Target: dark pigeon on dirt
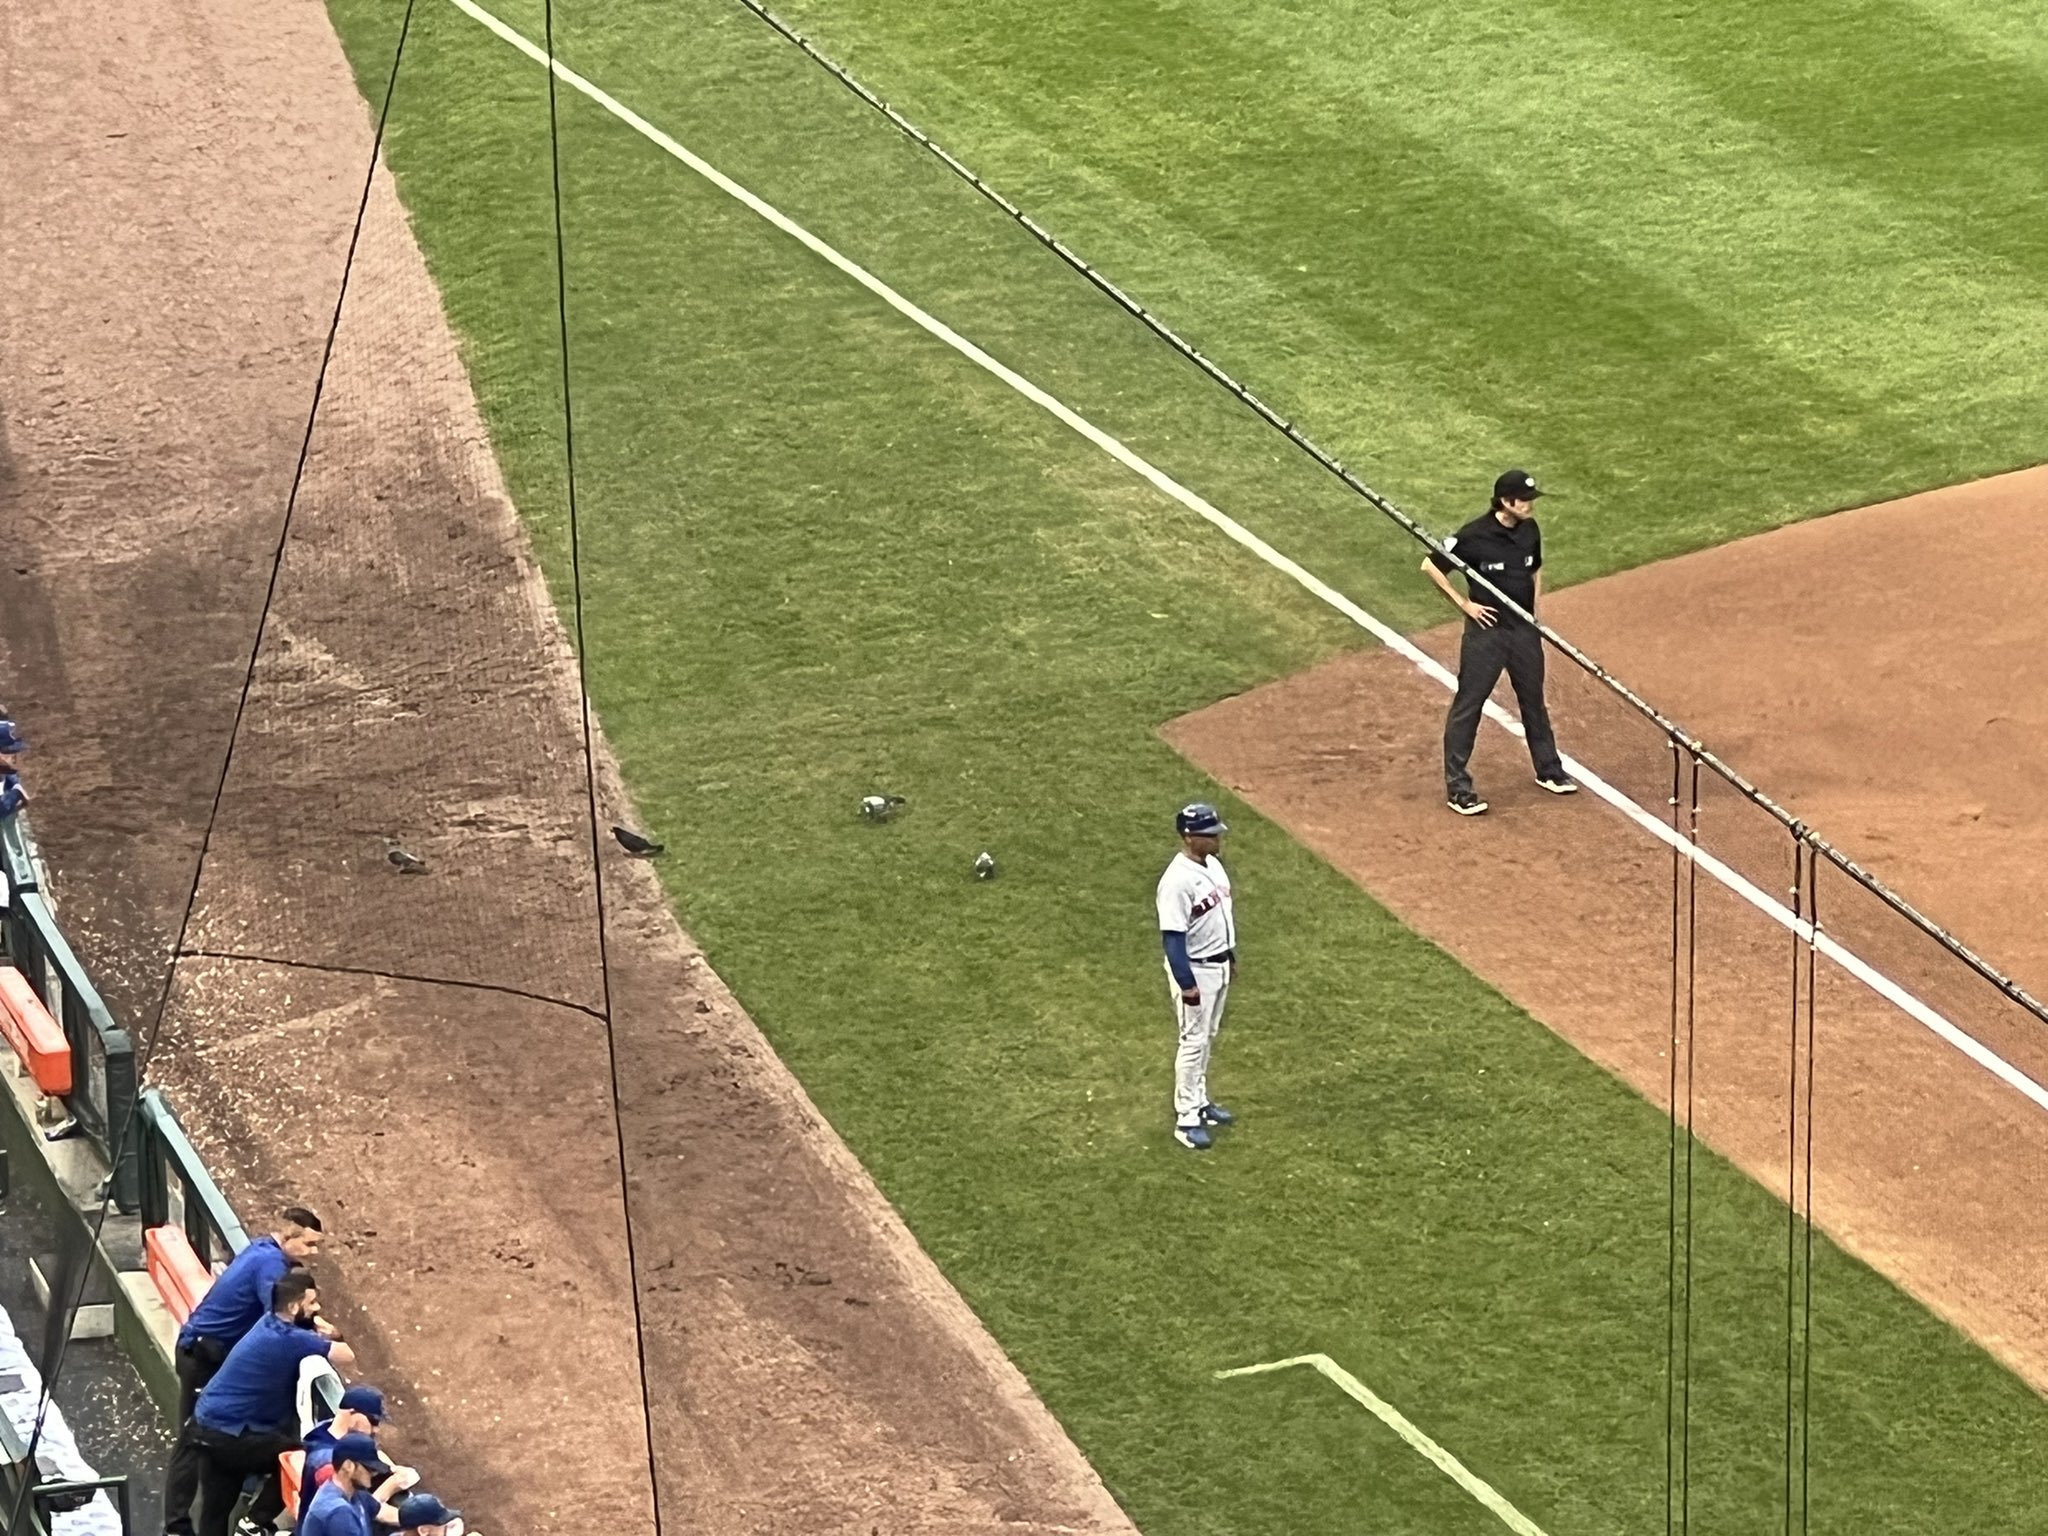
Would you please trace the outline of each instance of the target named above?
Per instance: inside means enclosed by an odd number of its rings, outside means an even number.
[[[614,825],[611,830],[616,840],[627,853],[636,857],[657,857],[665,852],[664,844],[655,842],[624,826]]]
[[[411,854],[399,846],[393,845],[388,849],[387,858],[391,865],[401,874],[412,875],[424,874],[428,871],[425,861]]]

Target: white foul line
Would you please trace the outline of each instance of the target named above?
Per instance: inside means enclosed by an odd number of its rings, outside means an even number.
[[[1215,1372],[1217,1380],[1274,1372],[1298,1366],[1311,1366],[1390,1427],[1410,1446],[1460,1486],[1518,1536],[1545,1536],[1544,1532],[1503,1497],[1383,1399],[1325,1354],[1318,1353]]]
[[[1045,391],[986,352],[556,59],[553,74],[674,158],[861,285],[913,323],[989,373],[1369,633],[1446,689],[1455,690],[1455,676],[1405,637]],[[1816,936],[1798,915],[1717,858],[1703,850],[1579,762],[1566,755],[1565,766],[1586,788],[1789,932],[1815,942],[1819,952],[2043,1110],[2048,1110],[2048,1090],[1821,930]],[[449,1],[537,64],[549,65],[546,52],[471,0]],[[1485,714],[1519,738],[1520,722],[1489,700]]]

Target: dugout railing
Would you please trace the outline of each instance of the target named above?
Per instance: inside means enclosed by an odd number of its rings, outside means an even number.
[[[0,819],[0,875],[4,875],[8,890],[14,891],[35,891],[39,889],[39,871],[22,829],[19,815]]]
[[[138,1088],[136,1054],[125,1031],[117,1025],[58,925],[40,882],[40,860],[19,816],[0,821],[0,866],[8,874],[0,936],[6,962],[20,970],[53,1017],[60,1021],[74,1061],[75,1090],[63,1100],[67,1121],[42,1133],[51,1141],[76,1132],[88,1139],[109,1173],[102,1195],[141,1232],[168,1227],[182,1234],[199,1266],[214,1274],[250,1242],[245,1226],[201,1157],[165,1094],[156,1087]],[[137,1361],[153,1391],[171,1380],[168,1353],[158,1362]],[[125,1515],[126,1492],[105,1483]],[[331,1414],[338,1389],[320,1395]],[[0,1434],[0,1461],[8,1455],[5,1433]],[[38,1496],[62,1499],[54,1485]]]
[[[130,1035],[116,1023],[57,922],[44,893],[33,885],[33,864],[15,826],[8,826],[10,888],[4,924],[6,956],[61,1027],[73,1059],[74,1087],[65,1099],[66,1123],[50,1132],[53,1137],[75,1131],[88,1137],[110,1166],[114,1203],[124,1214],[136,1211],[138,1198],[136,1152],[132,1138],[124,1138],[120,1130],[135,1111],[138,1089],[136,1058]],[[27,888],[14,880],[16,857],[30,878]]]
[[[170,1104],[158,1088],[145,1088],[137,1099],[135,1133],[138,1179],[138,1214],[144,1228],[175,1226],[184,1233],[195,1255],[209,1270],[232,1259],[249,1242],[245,1229],[197,1153]]]

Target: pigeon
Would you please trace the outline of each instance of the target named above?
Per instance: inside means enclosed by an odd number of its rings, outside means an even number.
[[[860,803],[860,809],[863,816],[872,821],[887,821],[896,809],[905,803],[904,797],[897,795],[877,795],[872,794],[863,797]]]
[[[977,856],[973,867],[977,879],[986,880],[994,878],[997,871],[996,861],[990,852],[984,850]]]
[[[616,840],[627,853],[636,857],[655,857],[664,853],[665,846],[649,839],[623,826],[614,825],[611,830]]]
[[[387,853],[388,862],[401,874],[410,875],[423,874],[427,872],[427,862],[392,844]]]

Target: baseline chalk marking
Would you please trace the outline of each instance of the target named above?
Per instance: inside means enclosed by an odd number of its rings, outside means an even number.
[[[1370,634],[1446,690],[1455,691],[1456,677],[1404,636],[1020,374],[1005,365],[557,59],[551,61],[554,75],[675,159],[863,287],[907,319],[990,374]],[[1824,932],[1816,934],[1797,914],[1716,857],[1699,848],[1582,763],[1566,755],[1566,769],[1592,793],[1800,940],[1813,940],[1820,953],[1972,1061],[2048,1112],[2048,1089]],[[550,65],[545,51],[472,0],[448,1],[537,64]],[[1519,738],[1524,734],[1518,720],[1489,700],[1485,715]]]
[[[1215,1372],[1218,1380],[1275,1372],[1301,1366],[1309,1366],[1335,1383],[1339,1388],[1395,1431],[1409,1446],[1442,1471],[1518,1536],[1545,1536],[1544,1532],[1496,1491],[1378,1395],[1325,1354],[1317,1353]]]

